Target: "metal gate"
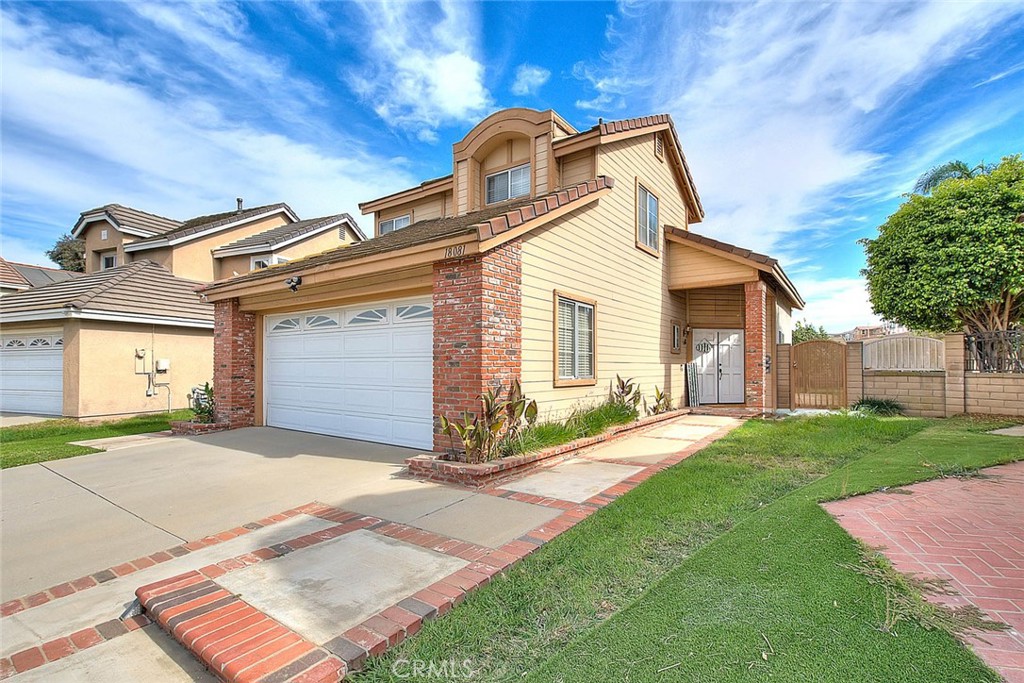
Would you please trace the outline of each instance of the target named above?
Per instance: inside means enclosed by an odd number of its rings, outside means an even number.
[[[842,342],[827,340],[815,340],[794,345],[791,350],[791,383],[793,408],[832,409],[842,408],[847,406],[846,345]]]

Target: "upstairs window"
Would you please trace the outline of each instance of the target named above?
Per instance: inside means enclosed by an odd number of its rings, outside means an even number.
[[[520,166],[486,176],[486,203],[490,204],[529,195],[530,191],[530,164]]]
[[[379,226],[378,234],[383,235],[407,227],[411,221],[411,215],[408,214],[401,216],[379,222],[378,226]]]
[[[117,258],[116,253],[112,253],[108,254],[101,254],[101,269],[104,270],[113,268],[117,266]]]
[[[255,270],[268,268],[269,266],[287,262],[288,259],[279,256],[271,255],[261,255],[251,257],[250,262],[250,269]]]
[[[658,198],[644,187],[638,184],[637,215],[638,220],[637,231],[637,245],[656,254],[659,249],[659,236],[658,232],[659,216]]]
[[[581,301],[556,294],[556,310],[555,361],[556,371],[555,386],[568,386],[591,385],[596,383],[595,366],[595,303],[591,301]]]

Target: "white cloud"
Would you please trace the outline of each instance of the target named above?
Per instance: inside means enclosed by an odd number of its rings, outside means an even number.
[[[185,99],[146,89],[129,73],[121,74],[93,65],[92,54],[80,41],[69,50],[68,36],[60,27],[3,12],[4,99],[3,116],[4,144],[2,220],[5,248],[40,252],[71,227],[81,210],[114,201],[180,219],[230,208],[236,196],[244,197],[249,205],[287,200],[303,217],[347,211],[358,218],[357,202],[408,185],[414,180],[400,162],[370,152],[358,141],[337,133],[309,142],[278,131],[291,128],[262,126],[224,111],[218,102],[195,92]],[[303,131],[331,125],[322,119],[310,119]],[[113,50],[115,46],[101,42],[89,50]],[[156,54],[150,56],[160,68],[169,68]],[[230,40],[246,42],[246,35],[240,32]],[[230,28],[230,17],[223,17],[224,26]]]
[[[551,74],[550,71],[542,67],[528,64],[522,64],[517,67],[515,80],[511,87],[511,92],[517,96],[535,95],[538,91],[549,79]]]
[[[484,71],[475,37],[479,35],[478,21],[467,4],[444,1],[436,6],[402,2],[371,3],[362,1],[356,5],[365,24],[365,35],[362,40],[367,64],[363,69],[346,69],[341,76],[389,126],[408,130],[428,141],[439,126],[456,122],[476,121],[491,105],[491,96],[484,84]]]
[[[860,191],[859,184],[890,161],[874,151],[866,122],[868,115],[918,87],[933,71],[955,57],[1016,8],[1008,3],[783,3],[763,1],[749,4],[726,3],[698,6],[688,3],[650,5],[639,17],[642,6],[629,6],[611,35],[630,36],[615,45],[603,66],[579,65],[573,73],[592,85],[596,98],[576,103],[582,109],[614,108],[627,96],[632,107],[672,113],[708,214],[706,222],[695,229],[753,249],[778,254],[797,251],[790,237],[813,227],[813,219],[841,194]]]
[[[861,278],[836,278],[832,279],[815,280],[797,279],[796,284],[807,304],[804,311],[794,311],[794,320],[805,320],[816,326],[823,326],[829,333],[836,333],[848,330],[858,325],[868,325],[878,323],[881,319],[873,313],[866,288],[866,282]]]

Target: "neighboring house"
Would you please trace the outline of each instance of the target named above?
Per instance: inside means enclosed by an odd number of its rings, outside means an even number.
[[[67,280],[81,274],[75,272],[8,261],[0,256],[0,296]]]
[[[149,260],[160,264],[179,277],[200,281],[211,281],[229,277],[364,239],[361,230],[347,213],[301,221],[288,205],[283,203],[244,209],[241,200],[237,200],[237,210],[180,221],[113,204],[83,212],[71,233],[85,243],[86,272],[91,273],[139,260]]]
[[[649,397],[656,386],[669,392],[678,406],[685,396],[684,363],[693,360],[700,366],[703,400],[767,412],[776,406],[771,364],[784,317],[804,303],[776,260],[688,232],[705,215],[671,119],[666,114],[601,124],[580,133],[553,112],[511,108],[488,116],[453,146],[453,174],[361,205],[363,212],[374,214],[375,239],[213,284],[202,289],[216,309],[215,384],[220,420],[233,426],[268,425],[421,448],[445,449],[450,441],[437,432],[435,415],[478,410],[477,396],[488,387],[520,378],[526,394],[538,401],[542,416],[563,415],[575,407],[605,400],[616,375],[634,378]]]
[[[868,341],[878,339],[889,336],[904,335],[908,333],[907,328],[890,323],[885,323],[877,325],[858,326],[848,331],[832,335],[832,338],[849,342],[852,341]]]
[[[211,379],[213,310],[195,291],[199,283],[177,278],[160,265],[147,261],[139,261],[0,298],[0,411],[83,417],[92,417],[163,410],[187,407],[186,396],[191,387]]]
[[[4,296],[0,308],[3,341],[0,350],[3,395],[0,410],[84,417],[137,413],[186,407],[189,388],[212,379],[213,347],[213,308],[194,292],[199,284],[264,268],[365,239],[354,220],[346,213],[302,221],[285,203],[244,209],[239,201],[235,211],[179,221],[114,204],[83,212],[72,232],[85,243],[86,274],[69,281]],[[162,373],[152,363],[169,359],[171,369]]]

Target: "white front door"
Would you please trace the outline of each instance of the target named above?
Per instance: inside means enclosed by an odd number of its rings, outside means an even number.
[[[376,302],[341,308],[310,310],[266,318],[264,378],[266,425],[377,442],[426,449],[432,448],[433,421],[432,310],[430,298],[413,300]]]
[[[63,334],[58,330],[45,332],[13,335],[4,335],[0,343],[0,412],[25,413],[60,416],[63,410]]]
[[[701,404],[726,403],[744,403],[744,371],[743,330],[694,329],[693,334],[693,358],[698,367],[700,399]]]

